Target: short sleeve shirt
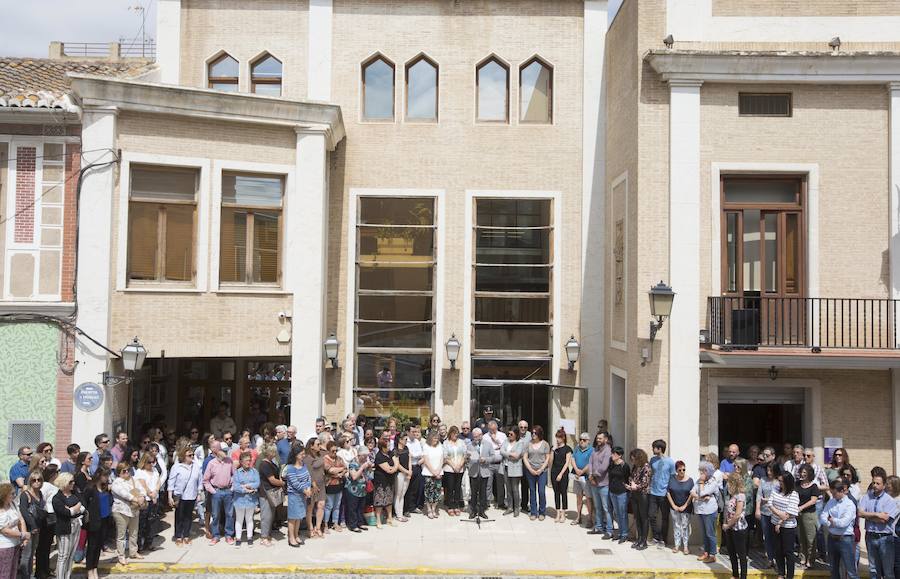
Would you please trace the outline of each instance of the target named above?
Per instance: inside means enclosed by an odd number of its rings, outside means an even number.
[[[733,530],[740,531],[747,528],[746,514],[747,508],[746,501],[744,493],[738,493],[731,496],[726,504],[725,515],[726,521],[731,519],[735,514],[737,510],[737,505],[740,501],[744,503],[744,507],[740,516],[733,526]]]

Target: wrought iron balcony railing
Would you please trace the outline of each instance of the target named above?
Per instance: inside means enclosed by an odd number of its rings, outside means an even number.
[[[776,347],[822,349],[864,349],[881,350],[896,349],[898,345],[897,319],[900,300],[884,299],[772,297],[735,297],[718,296],[708,298],[708,320],[709,344],[724,348],[749,349]]]

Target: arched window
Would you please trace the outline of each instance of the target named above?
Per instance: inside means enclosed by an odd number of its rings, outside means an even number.
[[[220,56],[208,64],[208,88],[230,92],[234,92],[238,91],[239,85],[239,66],[238,61],[226,53],[222,53]]]
[[[407,90],[406,115],[407,120],[428,121],[436,121],[438,117],[438,65],[425,55],[421,55],[406,65],[406,86]]]
[[[490,57],[477,66],[476,72],[477,94],[477,110],[476,117],[479,121],[498,122],[507,122],[509,105],[509,68],[496,57]]]
[[[251,91],[258,94],[274,96],[281,96],[282,92],[282,62],[270,54],[266,53],[251,64]]]
[[[362,70],[363,94],[363,118],[367,120],[394,120],[394,64],[382,56],[375,56],[364,64]]]
[[[520,105],[519,109],[520,121],[524,123],[552,123],[552,93],[553,73],[552,68],[538,57],[534,57],[520,67]]]

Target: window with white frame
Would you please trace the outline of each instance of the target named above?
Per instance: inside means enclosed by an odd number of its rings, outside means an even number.
[[[434,301],[434,284],[436,260],[435,199],[430,197],[360,197],[356,230],[357,258],[356,317],[356,373],[353,392],[357,411],[369,416],[385,417],[396,411],[423,418],[431,412],[433,391],[435,306]]]
[[[280,258],[281,254],[282,208],[284,192],[284,176],[271,175],[224,172],[222,178],[222,207],[221,212],[219,278],[221,283],[277,285],[280,281],[281,275]]]
[[[132,164],[130,171],[128,251],[127,277],[129,281],[194,283],[196,274],[195,254],[196,235],[197,195],[200,169]]]

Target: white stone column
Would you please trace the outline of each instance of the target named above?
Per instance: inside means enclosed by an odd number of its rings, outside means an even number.
[[[157,4],[157,64],[160,69],[160,79],[163,84],[180,84],[180,64],[181,52],[180,48],[181,36],[181,0],[160,0]]]
[[[669,454],[686,462],[688,472],[695,472],[700,452],[699,427],[700,385],[699,348],[700,313],[700,158],[700,81],[674,81],[670,83],[670,131],[669,266],[670,270],[668,282],[676,293],[672,314],[668,321],[669,369],[668,375],[669,399]]]
[[[889,121],[889,149],[890,153],[889,176],[889,220],[890,232],[889,247],[890,295],[891,299],[900,299],[900,82],[893,82],[888,85],[890,106]],[[900,369],[891,369],[893,401],[893,431],[894,469],[900,468]],[[894,339],[900,338],[895,328],[894,333]]]
[[[310,0],[308,14],[308,76],[307,91],[309,100],[324,101],[331,101],[332,51],[332,32],[333,0]]]
[[[582,352],[579,359],[578,383],[586,388],[588,409],[586,426],[589,432],[601,417],[609,417],[605,398],[609,380],[605,366],[606,340],[605,322],[608,303],[604,282],[604,268],[606,261],[605,195],[606,191],[605,142],[606,138],[604,58],[605,42],[608,25],[608,0],[584,0],[583,138],[582,236],[581,240],[582,282],[580,337]],[[593,258],[588,259],[588,247]]]
[[[77,267],[77,296],[78,310],[77,325],[94,340],[115,350],[109,343],[110,329],[110,307],[112,224],[113,216],[112,201],[115,185],[116,165],[108,165],[87,171],[83,176],[78,220],[79,236]],[[113,108],[89,109],[84,110],[82,122],[82,167],[95,163],[102,163],[115,160],[117,110]],[[128,388],[123,384],[104,389],[104,404],[98,409],[86,413],[73,406],[72,441],[87,449],[93,448],[93,436],[111,430],[113,406],[110,402],[114,388]],[[93,382],[102,385],[102,374],[108,367],[109,353],[84,337],[79,335],[76,345],[75,389],[84,382]]]
[[[297,168],[293,199],[288,199],[287,236],[285,259],[289,290],[293,292],[291,415],[291,422],[304,433],[311,427],[316,417],[322,415],[325,375],[324,342],[328,335],[326,328],[326,285],[328,210],[328,176],[327,165],[328,153],[325,128],[297,128],[296,162]],[[339,360],[345,355],[345,349],[341,348]]]

